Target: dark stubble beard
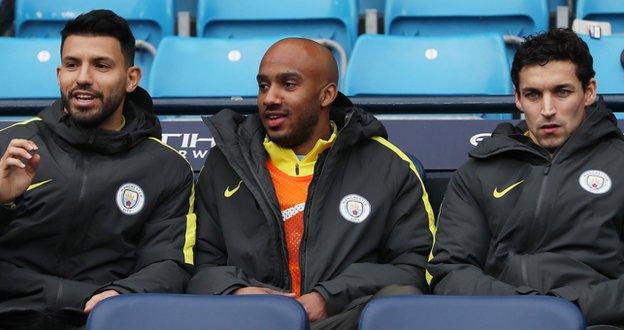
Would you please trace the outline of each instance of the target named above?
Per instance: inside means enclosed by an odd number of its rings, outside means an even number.
[[[268,133],[269,139],[278,145],[283,148],[289,149],[293,149],[298,146],[302,145],[311,135],[319,120],[319,114],[315,112],[310,112],[304,117],[302,117],[298,123],[293,129],[290,135],[286,136],[277,136],[275,137]]]
[[[86,112],[72,107],[68,95],[61,91],[61,99],[63,107],[68,113],[73,122],[78,125],[85,128],[94,128],[98,127],[110,117],[122,103],[125,97],[125,91],[104,98],[101,93],[90,91],[92,93],[98,98],[102,100],[102,106],[96,111],[87,116],[83,115]]]

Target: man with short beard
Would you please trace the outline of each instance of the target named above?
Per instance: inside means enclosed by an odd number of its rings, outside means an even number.
[[[175,151],[160,142],[161,127],[153,111],[150,95],[138,85],[142,72],[134,64],[135,40],[126,21],[109,10],[95,10],[70,21],[62,31],[61,64],[56,71],[62,99],[42,111],[37,117],[11,126],[0,132],[0,243],[0,328],[56,328],[63,329],[83,326],[88,313],[103,299],[124,293],[143,292],[181,292],[190,276],[188,270],[192,264],[195,229],[193,174],[189,164]]]
[[[337,91],[338,73],[336,63],[330,51],[312,40],[290,38],[279,41],[268,50],[261,62],[258,75],[258,115],[245,116],[226,109],[207,120],[216,142],[198,179],[198,237],[196,253],[197,272],[188,284],[187,292],[214,294],[274,294],[295,298],[302,304],[314,328],[355,329],[363,305],[384,287],[398,285],[383,291],[422,293],[428,290],[424,269],[435,229],[434,218],[423,183],[414,165],[406,155],[386,140],[386,129],[370,114],[353,106],[347,98]]]
[[[531,36],[518,48],[513,61],[511,75],[515,88],[516,106],[526,117],[516,125],[500,123],[490,138],[483,140],[470,154],[470,159],[456,171],[448,187],[439,214],[436,241],[429,270],[433,276],[432,286],[436,294],[459,295],[550,295],[569,300],[579,307],[591,330],[624,328],[624,190],[620,188],[624,164],[624,139],[613,114],[596,94],[597,82],[594,78],[593,61],[587,45],[572,30],[554,29],[547,32]]]

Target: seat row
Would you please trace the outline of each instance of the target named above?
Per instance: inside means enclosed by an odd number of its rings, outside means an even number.
[[[127,294],[107,299],[98,304],[90,314],[87,326],[88,330],[165,329],[246,329],[301,330],[309,328],[305,311],[294,299],[269,295],[247,296],[211,296],[168,294]],[[469,330],[492,329],[522,330],[526,329],[547,330],[585,330],[585,322],[578,308],[569,302],[558,298],[543,296],[473,297],[431,296],[393,296],[374,299],[364,309],[360,318],[359,329],[366,330],[391,329],[395,330],[422,329],[448,330],[463,329]]]
[[[402,36],[364,35],[358,39],[340,87],[343,92],[351,96],[416,95],[511,95],[513,91],[509,74],[510,66],[503,39],[497,34],[414,37]],[[250,97],[257,95],[257,84],[255,78],[261,58],[266,50],[277,38],[233,39],[196,38],[170,36],[163,39],[152,64],[144,69],[151,71],[149,78],[142,81],[154,97]],[[7,38],[0,38],[0,99],[36,98],[55,98],[59,95],[54,68],[60,63],[59,39]],[[599,94],[624,94],[624,70],[622,62],[622,53],[624,49],[624,36],[614,35],[598,39],[582,36],[589,46],[594,59],[594,65],[597,75]]]

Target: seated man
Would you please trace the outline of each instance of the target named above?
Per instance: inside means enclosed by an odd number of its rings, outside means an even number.
[[[188,163],[173,150],[160,142],[161,129],[148,94],[137,85],[142,73],[134,64],[135,41],[126,21],[109,10],[97,10],[79,16],[67,24],[62,32],[61,51],[62,62],[57,71],[61,98],[33,119],[12,126],[0,132],[0,219],[0,328],[66,328],[84,323],[86,314],[102,299],[122,293],[137,292],[181,292],[190,276],[188,267],[193,261],[194,228],[193,197],[193,175]]]
[[[355,328],[362,304],[383,287],[393,284],[410,285],[418,292],[428,292],[424,268],[431,244],[434,219],[423,184],[414,165],[405,154],[385,139],[386,129],[370,114],[353,106],[348,99],[337,91],[338,75],[336,63],[330,51],[311,40],[290,38],[279,41],[268,50],[261,62],[257,79],[259,87],[258,102],[259,114],[248,116],[225,110],[207,120],[216,141],[198,181],[198,237],[196,253],[197,272],[188,284],[187,292],[217,294],[280,294],[295,297],[304,307],[314,327]]]
[[[562,297],[577,304],[590,324],[624,325],[624,245],[622,241],[624,221],[624,191],[617,186],[624,167],[624,140],[613,115],[600,98],[596,103],[596,82],[594,78],[593,61],[586,44],[571,31],[559,29],[528,38],[515,54],[511,74],[515,87],[516,106],[527,118],[516,126],[506,123],[498,125],[490,138],[483,141],[470,153],[471,159],[456,172],[450,183],[441,210],[430,269],[433,276],[434,293],[456,295],[494,295],[541,294]]]

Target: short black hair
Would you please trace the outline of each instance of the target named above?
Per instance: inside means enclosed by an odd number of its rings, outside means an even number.
[[[519,90],[519,74],[523,67],[534,65],[545,65],[551,61],[569,61],[576,65],[576,75],[582,85],[583,89],[586,89],[591,79],[595,76],[595,72],[593,68],[593,59],[586,43],[571,30],[567,29],[553,29],[547,32],[530,36],[521,44],[514,57],[511,70],[511,77],[517,93]]]
[[[61,32],[62,39],[61,44],[61,55],[62,53],[64,44],[67,37],[72,35],[87,36],[103,36],[112,37],[118,40],[127,66],[134,66],[135,44],[135,39],[127,21],[112,11],[104,9],[97,9],[80,15],[67,23]]]

